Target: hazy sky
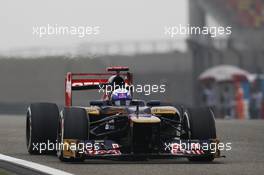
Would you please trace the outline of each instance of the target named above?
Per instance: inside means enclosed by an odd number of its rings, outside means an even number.
[[[0,2],[0,19],[1,23],[0,42],[0,49],[19,48],[26,48],[32,46],[63,46],[74,45],[78,43],[89,41],[101,42],[106,41],[133,40],[147,40],[164,39],[168,37],[164,35],[164,26],[182,24],[188,24],[187,6],[188,0],[102,0],[29,0],[6,0]],[[79,38],[75,36],[52,36],[40,38],[32,34],[33,30],[33,26],[41,26],[46,24],[57,25],[75,26],[79,25],[92,26],[100,26],[100,34],[95,36],[91,36],[83,38]]]

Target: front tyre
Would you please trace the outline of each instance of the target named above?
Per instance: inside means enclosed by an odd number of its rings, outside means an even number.
[[[71,107],[67,108],[63,108],[65,109],[61,112],[61,116],[58,129],[58,133],[57,138],[58,136],[58,142],[63,143],[65,139],[82,140],[87,140],[89,137],[89,121],[88,119],[86,110],[82,108],[74,107]],[[61,146],[57,153],[58,156],[61,161],[67,162],[80,161],[84,161],[84,156],[80,155],[82,157],[74,157],[65,155],[63,150],[63,146]]]
[[[189,134],[187,134],[189,139],[199,140],[203,140],[216,139],[216,131],[214,115],[213,111],[209,108],[195,108],[193,109],[186,109],[183,116],[184,116],[184,120],[188,130],[185,132]],[[193,157],[187,158],[191,161],[212,161],[214,160],[214,156],[215,155],[211,154],[210,155],[198,157]]]
[[[59,111],[57,105],[52,103],[33,103],[28,107],[26,119],[26,141],[27,149],[30,154],[45,154],[56,153],[55,145],[56,143],[56,135],[58,127]]]

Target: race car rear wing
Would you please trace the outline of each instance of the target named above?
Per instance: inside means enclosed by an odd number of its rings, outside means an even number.
[[[113,76],[120,76],[124,79],[125,83],[131,85],[132,83],[132,74],[128,72],[130,68],[126,67],[117,66],[113,67],[108,67],[106,73],[76,73],[68,72],[65,79],[65,106],[72,106],[72,91],[79,90],[84,90],[101,89],[99,88],[103,86],[101,85],[105,85],[109,84],[109,78]]]

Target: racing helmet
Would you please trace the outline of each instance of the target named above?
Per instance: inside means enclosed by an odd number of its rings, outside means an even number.
[[[113,91],[111,95],[111,103],[116,106],[129,106],[131,104],[132,98],[132,97],[129,91],[125,89],[117,89]]]

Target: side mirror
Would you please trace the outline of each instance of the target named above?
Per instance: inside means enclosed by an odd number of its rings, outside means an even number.
[[[90,104],[92,106],[101,106],[106,105],[104,101],[97,100],[95,101],[91,101]]]
[[[145,102],[142,100],[132,100],[131,102],[131,106],[145,106]]]
[[[147,106],[152,106],[150,107],[156,106],[160,106],[161,104],[162,103],[158,100],[152,100],[148,102],[147,101]]]

